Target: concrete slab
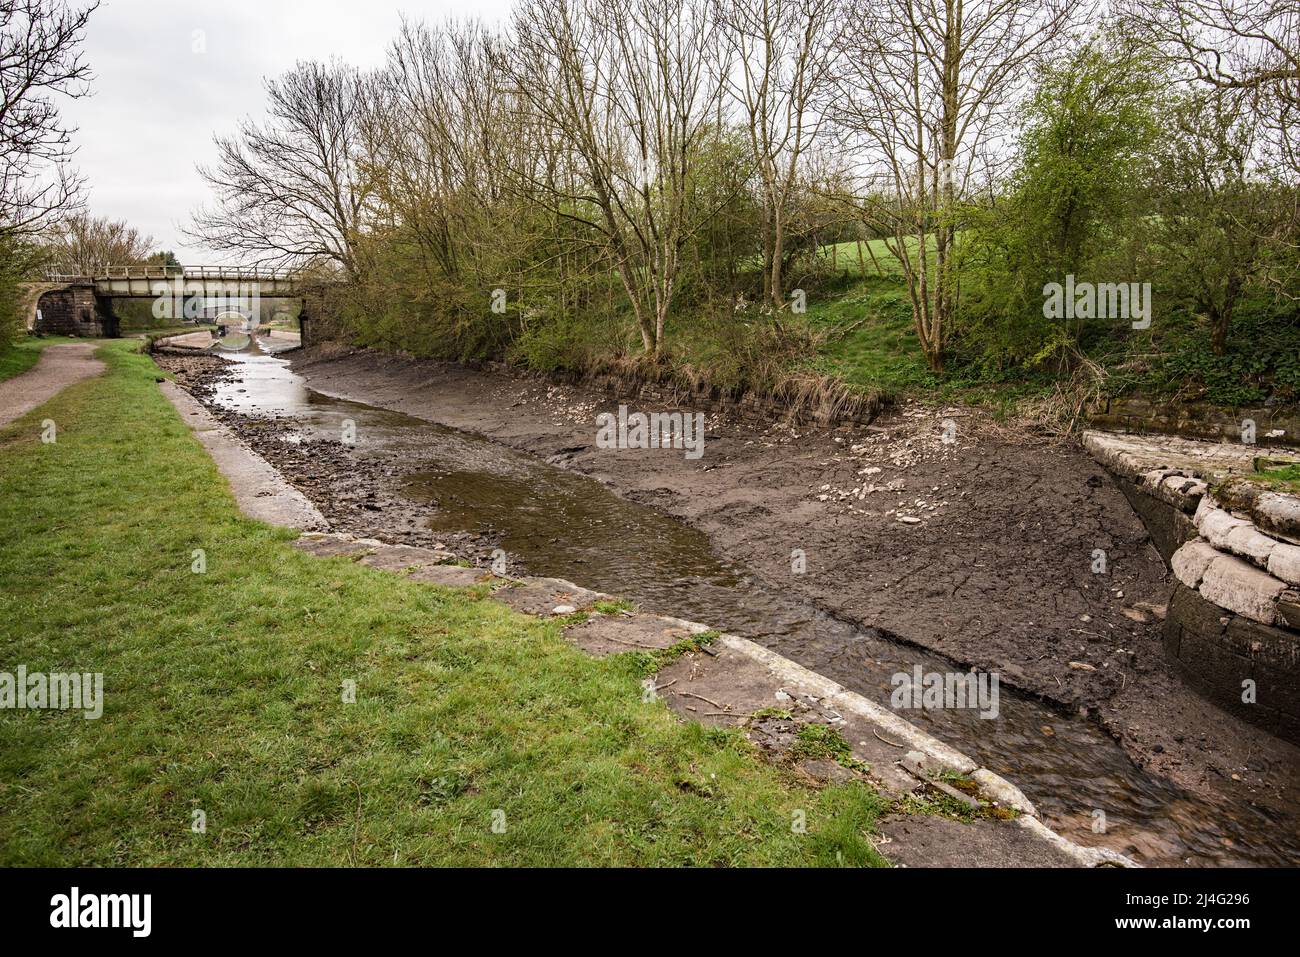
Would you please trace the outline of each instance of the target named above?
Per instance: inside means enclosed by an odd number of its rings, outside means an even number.
[[[885,793],[894,797],[914,791],[920,783],[895,763],[908,751],[908,743],[883,736],[859,715],[834,710],[801,683],[788,681],[759,661],[723,644],[706,651],[684,655],[663,669],[656,678],[656,690],[672,710],[692,721],[732,727],[745,726],[752,741],[767,752],[784,753],[796,744],[799,725],[817,723],[836,728],[849,744],[853,758],[870,766],[870,776]]]
[[[368,552],[359,559],[363,564],[386,571],[402,571],[409,568],[416,568],[424,566],[445,564],[455,561],[456,556],[450,552],[405,545],[386,545]]]
[[[909,815],[886,818],[879,824],[883,840],[877,846],[896,866],[910,867],[1078,867],[1078,861],[1052,844],[1042,840],[1033,832],[1014,821],[983,819],[968,823],[934,815]]]
[[[159,387],[211,456],[221,473],[227,480],[240,510],[248,517],[275,525],[304,530],[322,530],[328,527],[324,517],[304,495],[286,482],[277,470],[245,445],[191,396],[173,382],[163,381]]]
[[[618,613],[611,615],[594,614],[584,622],[566,627],[565,635],[589,654],[600,657],[640,649],[645,650],[666,649],[693,634],[691,628],[678,620],[646,614],[627,614]]]
[[[494,579],[489,571],[479,568],[469,568],[452,565],[433,565],[415,568],[408,576],[412,580],[435,585],[451,587],[466,587],[490,582]]]
[[[603,596],[597,592],[586,589],[559,578],[529,578],[526,583],[501,590],[494,597],[515,610],[527,614],[542,616],[556,615],[556,608],[569,608],[573,610],[583,610]]]
[[[294,542],[295,547],[319,557],[340,557],[361,558],[374,550],[375,546],[343,534],[323,534],[319,535],[305,535]]]

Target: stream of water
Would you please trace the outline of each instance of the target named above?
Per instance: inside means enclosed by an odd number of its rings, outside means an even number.
[[[356,423],[358,456],[382,456],[401,462],[407,496],[427,505],[432,530],[490,532],[534,574],[555,576],[631,599],[642,609],[690,619],[752,639],[888,707],[894,674],[920,665],[925,672],[956,670],[949,662],[895,640],[875,629],[844,622],[753,580],[716,558],[705,535],[651,508],[621,499],[597,482],[478,437],[400,414],[312,392],[284,360],[251,351],[239,354],[240,377],[217,388],[217,405],[247,415],[288,419],[297,438],[337,438],[345,418]],[[1300,839],[1295,821],[1238,801],[1211,802],[1140,770],[1096,724],[1001,687],[999,717],[983,721],[973,709],[908,710],[903,716],[1021,787],[1050,826],[1082,844],[1109,846],[1148,864],[1241,865],[1293,865],[1300,861]],[[1093,830],[1104,814],[1104,834]]]

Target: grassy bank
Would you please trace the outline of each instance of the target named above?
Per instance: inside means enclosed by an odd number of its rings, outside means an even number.
[[[1292,303],[1257,290],[1241,302],[1220,355],[1213,352],[1210,320],[1194,311],[1180,290],[1153,284],[1151,327],[1133,330],[1130,320],[1102,318],[1052,325],[1041,314],[1041,303],[1031,294],[1024,316],[1006,315],[968,291],[959,318],[947,323],[944,371],[932,371],[923,356],[914,327],[912,304],[900,265],[882,240],[824,246],[793,262],[785,280],[793,304],[795,290],[804,292],[806,311],[773,311],[753,296],[760,277],[744,271],[736,279],[750,294],[739,302],[687,285],[669,314],[663,354],[655,361],[644,355],[631,313],[615,291],[589,297],[577,306],[538,293],[534,302],[525,296],[503,316],[484,320],[473,303],[444,305],[438,296],[410,302],[392,300],[390,286],[365,287],[326,305],[315,334],[355,345],[456,361],[503,359],[528,370],[550,374],[621,374],[694,390],[710,387],[731,394],[750,393],[785,401],[794,396],[850,402],[858,398],[968,404],[1054,426],[1077,426],[1090,403],[1103,397],[1138,396],[1160,403],[1204,402],[1221,407],[1296,406],[1300,401],[1300,314]]]
[[[105,712],[95,721],[72,712],[0,710],[0,863],[11,865],[460,864],[881,864],[867,837],[883,803],[859,783],[810,791],[787,770],[760,761],[740,734],[681,724],[659,703],[645,704],[635,658],[589,659],[566,643],[554,625],[522,617],[476,594],[433,588],[340,560],[319,560],[293,550],[290,534],[242,519],[211,462],[155,387],[156,367],[130,342],[110,342],[99,351],[110,365],[105,375],[76,385],[0,434],[0,671],[103,672]],[[58,443],[40,443],[33,417],[55,419]],[[807,834],[792,833],[794,810],[807,810]],[[207,572],[193,573],[194,549],[205,550]],[[196,809],[206,814],[206,832],[191,830]],[[355,681],[356,703],[344,703],[341,688]],[[504,812],[504,833],[491,829],[496,810]]]

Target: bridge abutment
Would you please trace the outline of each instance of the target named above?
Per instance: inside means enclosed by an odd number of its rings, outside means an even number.
[[[109,302],[98,296],[94,284],[78,284],[42,293],[37,302],[38,314],[32,330],[38,334],[114,338],[118,335],[118,321]]]

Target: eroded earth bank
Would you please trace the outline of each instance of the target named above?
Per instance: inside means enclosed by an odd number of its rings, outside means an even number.
[[[885,704],[897,670],[973,667],[1000,675],[1005,701],[998,719],[909,710],[907,719],[975,754],[1023,788],[1052,826],[1085,844],[1105,844],[1147,863],[1297,863],[1299,750],[1220,711],[1180,684],[1163,662],[1159,626],[1172,585],[1140,522],[1110,478],[1077,445],[1017,431],[966,410],[913,406],[893,410],[866,427],[805,428],[708,418],[703,457],[689,460],[680,450],[597,449],[595,415],[619,406],[601,395],[508,374],[376,353],[322,348],[296,353],[291,370],[271,357],[158,356],[165,366],[315,502],[334,528],[412,544],[444,543],[486,565],[501,548],[518,571],[556,575],[744,635]]]

